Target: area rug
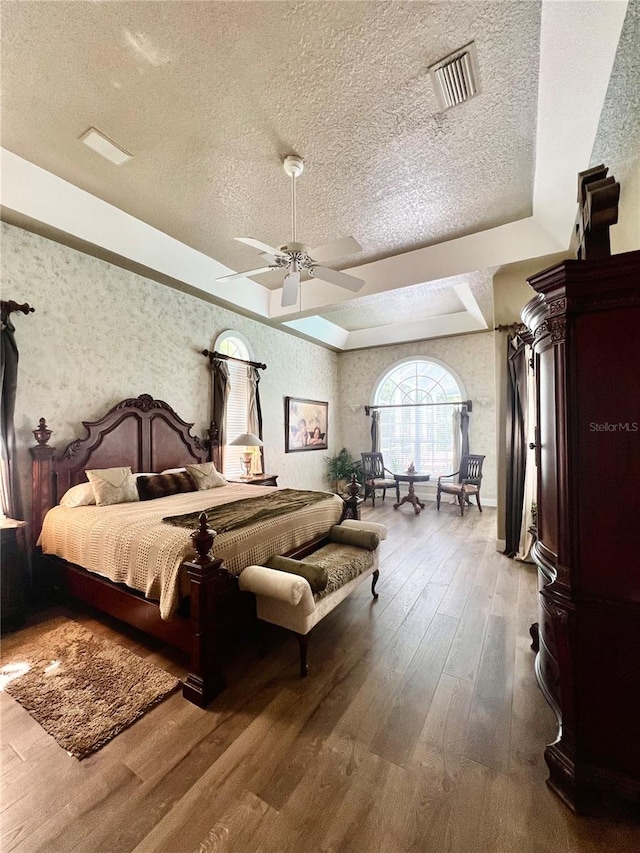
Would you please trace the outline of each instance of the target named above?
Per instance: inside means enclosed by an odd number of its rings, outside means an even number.
[[[72,621],[65,621],[52,630],[46,630],[23,645],[12,642],[10,650],[3,649],[2,675],[6,684],[5,691],[17,700],[58,743],[73,756],[82,759],[94,752],[167,696],[178,686],[179,680],[112,641],[96,635],[86,628]]]

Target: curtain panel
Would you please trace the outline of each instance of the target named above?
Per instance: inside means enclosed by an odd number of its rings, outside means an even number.
[[[226,440],[226,409],[230,390],[229,373],[226,363],[223,361],[214,360],[211,362],[212,380],[212,420],[218,432],[218,438],[221,456],[222,457]],[[220,463],[222,468],[224,463],[221,457]]]
[[[19,520],[23,518],[22,504],[17,465],[17,458],[14,419],[18,371],[18,350],[15,338],[15,329],[8,315],[1,325],[1,364],[0,368],[1,382],[0,424],[1,428],[0,451],[0,496],[3,512],[6,516]]]
[[[380,452],[380,412],[377,410],[371,410],[371,448],[372,452]]]
[[[461,455],[468,455],[470,451],[469,449],[470,445],[469,438],[469,413],[467,410],[466,406],[462,406],[460,413],[460,422],[461,444]]]
[[[259,388],[260,378],[260,372],[258,368],[250,366],[247,369],[248,391],[248,432],[258,436],[262,441],[263,435],[263,424]],[[251,471],[252,474],[261,474],[263,469],[263,448],[259,448],[259,452],[254,452],[253,457]]]
[[[525,489],[525,478],[527,455],[526,432],[528,393],[527,356],[525,344],[516,336],[510,335],[508,339],[507,354],[508,385],[507,390],[506,452],[507,472],[505,520],[506,543],[505,554],[513,557],[518,553],[523,522],[523,508]]]

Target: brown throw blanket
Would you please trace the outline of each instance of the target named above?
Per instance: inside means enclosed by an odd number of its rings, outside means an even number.
[[[268,494],[256,497],[233,501],[229,503],[204,510],[207,516],[208,526],[220,534],[242,527],[247,526],[281,515],[285,514],[329,498],[329,493],[310,491],[303,491],[291,489],[280,489]],[[165,517],[161,520],[172,525],[189,529],[197,529],[199,522],[200,511],[181,515]]]

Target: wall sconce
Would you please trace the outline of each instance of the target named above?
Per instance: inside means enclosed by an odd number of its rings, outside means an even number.
[[[243,470],[241,477],[243,479],[251,479],[251,467],[255,448],[263,446],[263,442],[256,435],[249,433],[243,433],[231,442],[230,445],[244,447],[244,450],[241,454],[240,459]]]

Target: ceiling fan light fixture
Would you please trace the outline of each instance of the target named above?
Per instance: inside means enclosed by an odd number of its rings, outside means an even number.
[[[343,238],[317,247],[311,250],[304,244],[297,241],[296,228],[296,181],[304,169],[304,161],[297,155],[289,155],[281,161],[285,172],[291,179],[291,241],[277,248],[250,237],[235,237],[234,239],[257,250],[260,257],[270,265],[244,273],[234,273],[218,278],[217,283],[225,283],[242,278],[246,275],[259,275],[274,269],[287,269],[283,282],[281,307],[291,307],[297,303],[300,290],[301,273],[355,292],[362,288],[365,282],[347,274],[320,265],[317,261],[330,261],[347,254],[353,254],[362,251],[360,244],[352,237]]]
[[[441,109],[445,111],[466,102],[477,95],[480,91],[477,58],[475,43],[472,42],[445,57],[429,67],[430,74]]]

